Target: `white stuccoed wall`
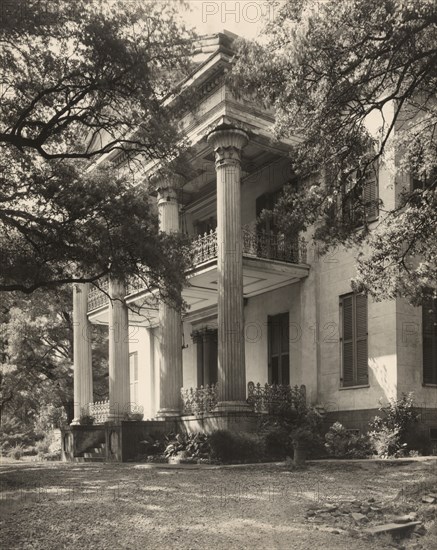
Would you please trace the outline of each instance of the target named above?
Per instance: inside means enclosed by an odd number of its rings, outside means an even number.
[[[379,401],[399,396],[404,391],[415,391],[416,402],[435,407],[437,403],[437,388],[422,387],[421,322],[421,309],[407,305],[403,300],[375,303],[369,298],[368,319],[369,387],[343,390],[340,386],[341,368],[339,330],[340,319],[339,296],[351,291],[350,280],[355,276],[355,250],[338,249],[319,259],[311,245],[308,251],[308,261],[311,265],[310,275],[301,281],[263,295],[250,298],[245,307],[246,382],[252,381],[263,383],[267,381],[267,316],[290,311],[290,371],[292,384],[305,384],[310,401],[324,404],[329,411],[378,408]],[[142,329],[139,345],[140,395],[145,411],[156,412],[159,393],[159,346],[154,345],[156,328],[150,331],[151,339],[146,336],[146,329]],[[288,162],[284,161],[271,165],[242,181],[242,221],[244,225],[255,220],[255,200],[258,195],[278,189],[288,177]],[[379,194],[386,209],[394,206],[402,186],[410,182],[396,174],[394,155],[389,150],[380,166],[379,181]],[[183,385],[187,388],[196,386],[196,350],[191,338],[192,326],[185,322],[184,331],[187,348],[183,350]],[[154,373],[155,391],[142,386],[152,382],[153,378]],[[416,336],[405,333],[416,331]]]

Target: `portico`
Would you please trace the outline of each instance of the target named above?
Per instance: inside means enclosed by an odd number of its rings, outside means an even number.
[[[247,401],[248,375],[254,364],[247,365],[245,309],[248,303],[270,293],[289,288],[308,276],[309,267],[306,263],[306,244],[300,237],[290,241],[274,231],[259,226],[257,219],[259,213],[258,198],[278,189],[287,181],[287,145],[273,140],[269,133],[272,117],[265,109],[233,96],[225,85],[225,71],[231,60],[225,37],[220,36],[215,52],[209,54],[187,86],[195,86],[197,90],[204,90],[196,113],[188,112],[180,122],[192,146],[191,169],[180,175],[152,164],[145,176],[155,198],[160,230],[167,233],[182,232],[191,238],[192,244],[187,252],[192,260],[187,276],[188,284],[181,291],[186,307],[183,314],[173,305],[158,299],[158,293],[138,281],[107,280],[99,282],[98,288],[88,285],[74,285],[74,306],[78,327],[86,327],[91,323],[106,324],[109,330],[109,397],[107,401],[93,404],[90,338],[81,338],[81,329],[75,331],[74,371],[75,375],[75,426],[84,414],[93,416],[95,424],[112,425],[119,435],[107,434],[107,439],[123,440],[122,427],[134,412],[143,411],[148,421],[166,426],[173,422],[185,424],[187,429],[242,428],[253,413]],[[193,418],[181,388],[203,395],[202,418]],[[267,383],[267,366],[262,375],[255,382]]]

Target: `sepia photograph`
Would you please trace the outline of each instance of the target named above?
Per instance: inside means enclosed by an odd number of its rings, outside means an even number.
[[[0,546],[6,550],[430,550],[437,547],[437,1],[431,0],[0,0]]]

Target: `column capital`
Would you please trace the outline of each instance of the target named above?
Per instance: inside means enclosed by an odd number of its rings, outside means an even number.
[[[126,286],[125,282],[120,279],[113,277],[109,277],[109,294],[111,299],[123,301],[126,295]]]
[[[171,186],[166,187],[162,186],[157,188],[158,195],[157,200],[158,207],[159,207],[165,204],[172,203],[178,203],[178,198],[177,189]]]
[[[215,153],[216,167],[218,168],[226,165],[239,164],[241,160],[241,151],[247,144],[249,140],[247,133],[242,130],[235,128],[228,128],[224,129],[218,129],[213,131],[208,135],[207,140],[211,145]]]
[[[176,190],[182,187],[185,180],[183,176],[172,171],[161,168],[157,170],[149,176],[149,180],[151,184],[155,187],[156,191],[160,192],[161,190],[170,189]]]

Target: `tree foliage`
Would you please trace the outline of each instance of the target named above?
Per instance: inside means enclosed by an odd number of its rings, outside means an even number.
[[[72,420],[73,406],[73,329],[71,288],[60,288],[49,292],[38,290],[30,298],[16,293],[10,293],[2,300],[0,341],[1,361],[0,386],[1,392],[1,414],[25,424],[33,423],[41,410],[48,405],[63,408],[68,421]],[[92,325],[93,367],[94,389],[96,401],[107,397],[108,387],[107,340],[107,328],[97,325]]]
[[[414,303],[420,301],[427,288],[437,286],[437,221],[436,217],[437,117],[437,10],[434,0],[328,0],[321,2],[310,0],[287,0],[273,21],[268,24],[262,42],[241,42],[233,80],[235,88],[253,93],[273,107],[276,117],[275,131],[278,137],[293,139],[292,161],[298,179],[287,187],[275,211],[277,222],[286,232],[292,233],[316,225],[315,237],[323,247],[362,243],[355,284],[378,299],[403,295]],[[376,162],[390,170],[396,165],[396,204],[379,204],[379,219],[369,233],[370,219],[365,215],[374,205],[361,189]],[[351,204],[362,213],[360,223],[344,214]],[[422,183],[415,188],[409,186],[410,178]]]
[[[149,283],[171,290],[180,285],[185,263],[178,240],[159,234],[156,212],[150,203],[150,184],[143,183],[145,166],[155,163],[166,164],[182,152],[185,146],[175,123],[183,101],[169,103],[164,109],[163,100],[177,90],[176,84],[190,69],[191,34],[178,22],[177,3],[85,0],[53,2],[42,0],[4,10],[0,38],[2,53],[2,70],[0,96],[0,152],[1,156],[0,233],[2,268],[0,291],[33,292],[36,288],[49,287],[71,281],[95,281],[104,274],[146,276]]]

